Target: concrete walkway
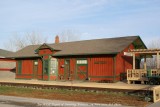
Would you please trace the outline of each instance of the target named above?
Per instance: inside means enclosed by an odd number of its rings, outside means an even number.
[[[148,90],[153,88],[151,87],[155,87],[153,85],[149,85],[133,84],[128,84],[124,82],[110,83],[101,83],[91,82],[75,81],[64,81],[66,82],[62,81],[50,81],[34,80],[29,80],[13,79],[14,78],[8,79],[3,79],[5,78],[1,79],[0,78],[0,82],[5,82],[18,83],[22,83],[35,84],[39,84],[52,85],[67,86],[75,86],[79,87],[77,86],[84,87],[89,87],[104,88],[119,89],[123,89],[138,90]]]
[[[147,90],[152,88],[153,87],[155,86],[151,85],[153,86],[148,85],[134,84],[128,84],[124,82],[110,83],[101,83],[91,82],[75,81],[50,81],[34,80],[27,80],[19,79],[15,79],[15,74],[14,72],[6,71],[1,71],[0,74],[0,82],[6,82],[21,83],[36,84],[54,85],[67,86],[73,86],[88,87],[104,88],[122,89],[126,89],[137,90]]]
[[[6,96],[0,95],[0,107],[114,107],[112,106],[117,107],[128,107],[130,106],[125,106],[118,104],[108,104],[92,103],[78,102],[68,101],[52,100],[41,99],[33,98],[16,97],[10,96]]]

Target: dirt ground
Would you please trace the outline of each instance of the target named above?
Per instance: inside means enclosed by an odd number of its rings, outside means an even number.
[[[56,89],[58,90],[47,90],[41,89],[43,90],[37,89],[25,89],[21,88],[7,87],[0,86],[0,94],[3,95],[21,96],[24,97],[40,98],[47,99],[59,100],[74,101],[86,102],[97,103],[114,104],[120,104],[128,106],[133,106],[144,107],[152,103],[144,101],[144,99],[134,96],[124,95],[123,93],[105,92],[106,93],[100,92],[86,92],[81,90],[81,91],[62,90]],[[12,79],[11,80],[15,81],[14,76],[13,74],[7,74],[1,73],[2,80],[6,80],[6,76],[8,76],[7,79],[8,80]],[[121,84],[117,86],[126,86],[123,84]],[[29,81],[32,82],[34,81]],[[48,81],[47,82],[48,84]]]
[[[11,89],[13,90],[2,92],[0,94],[3,95],[19,96],[26,97],[38,98],[49,99],[57,100],[74,101],[87,102],[96,103],[113,104],[119,104],[127,106],[129,106],[144,107],[152,103],[148,102],[147,102],[140,98],[140,97],[125,95],[123,93],[107,92],[86,92],[81,90],[77,91],[65,90],[55,90],[37,89]]]

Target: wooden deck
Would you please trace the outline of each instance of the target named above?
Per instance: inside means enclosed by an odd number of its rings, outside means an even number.
[[[148,78],[146,77],[150,76],[154,76],[152,77],[156,76],[160,76],[160,69],[151,69],[148,71],[144,69],[128,69],[127,72],[127,80],[128,84],[133,83],[135,83],[135,81],[140,81],[142,85],[143,84],[144,84],[145,81],[148,82]]]

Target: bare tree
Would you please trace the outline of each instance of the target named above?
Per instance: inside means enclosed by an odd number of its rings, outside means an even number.
[[[26,44],[36,45],[37,44],[41,44],[47,42],[47,37],[43,37],[41,34],[34,32],[30,32],[32,33],[27,33],[26,35],[26,39],[28,43]]]
[[[80,40],[80,38],[81,34],[77,31],[73,30],[66,30],[62,31],[62,32],[58,34],[60,38],[60,42],[67,42]]]
[[[157,55],[153,55],[152,58],[148,58],[146,59],[147,67],[147,68],[151,69],[156,68],[157,64],[157,63],[156,59],[157,61],[156,56]],[[160,39],[159,37],[159,39],[155,39],[150,42],[149,41],[148,48],[151,49],[160,49],[160,41],[159,43]],[[143,59],[141,63],[143,66],[144,61]]]
[[[156,39],[154,39],[148,44],[148,48],[151,49],[156,49],[160,48],[160,38]]]
[[[18,35],[17,33],[12,36],[12,39],[11,37],[7,43],[5,43],[5,48],[8,50],[12,51],[16,51],[21,49],[29,45],[33,45],[40,44],[47,42],[47,38],[43,36],[38,33],[34,32],[30,32],[32,33],[27,33],[23,36]]]

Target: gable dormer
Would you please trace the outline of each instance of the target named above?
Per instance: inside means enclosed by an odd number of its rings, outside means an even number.
[[[44,44],[40,46],[40,47],[35,50],[35,53],[39,55],[39,56],[50,55],[54,54],[54,53],[59,50],[55,49],[54,49],[47,44],[45,42]]]

